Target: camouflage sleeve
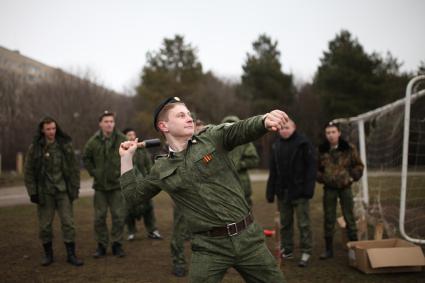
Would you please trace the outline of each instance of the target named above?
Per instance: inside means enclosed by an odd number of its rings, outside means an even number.
[[[129,206],[135,206],[146,202],[152,198],[156,195],[162,190],[159,185],[160,181],[152,174],[147,175],[149,176],[144,177],[136,170],[133,169],[126,172],[120,178],[120,183],[122,192],[125,199]]]
[[[317,162],[317,166],[316,179],[318,183],[324,184],[324,177],[323,175],[324,171],[324,167],[321,163],[320,153],[319,155],[318,153]]]
[[[37,194],[36,175],[34,168],[34,154],[33,145],[31,144],[28,149],[25,160],[24,171],[24,178],[25,186],[27,190],[29,196]]]
[[[248,143],[245,148],[242,155],[239,166],[238,170],[243,170],[255,168],[257,167],[260,161],[257,151],[253,143]]]
[[[267,133],[267,129],[264,127],[263,116],[255,116],[244,120],[242,120],[231,124],[227,123],[216,126],[211,127],[207,130],[210,135],[217,140],[217,142],[221,144],[223,148],[229,151],[239,145],[245,144],[253,141],[259,138]]]
[[[361,160],[357,150],[354,145],[350,145],[351,149],[351,159],[350,176],[354,179],[352,180],[357,181],[362,177],[363,173],[364,166],[362,161]]]
[[[83,154],[83,162],[85,167],[90,175],[90,176],[95,177],[95,168],[93,152],[93,146],[91,140],[89,140],[85,146]]]

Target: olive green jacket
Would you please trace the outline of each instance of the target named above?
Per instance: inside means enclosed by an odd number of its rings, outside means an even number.
[[[94,178],[93,185],[93,189],[101,191],[107,191],[120,189],[119,179],[120,175],[120,164],[119,147],[122,142],[126,141],[126,136],[121,133],[121,132],[114,130],[110,138],[110,142],[107,142],[101,131],[96,132],[87,142],[84,149],[83,158],[84,165],[90,175]]]
[[[249,206],[246,201],[238,177],[236,168],[228,156],[230,151],[237,146],[257,139],[267,132],[264,126],[262,116],[257,116],[231,124],[225,124],[207,127],[188,141],[188,146],[184,151],[176,153],[171,152],[167,155],[162,156],[157,159],[150,174],[144,178],[134,170],[130,170],[121,176],[121,187],[127,202],[133,204],[143,203],[156,195],[163,189],[170,195],[177,207],[183,214],[187,221],[188,227],[193,232],[207,231],[214,227],[221,226],[242,220],[249,212]]]
[[[44,205],[44,189],[46,186],[46,182],[45,161],[42,150],[43,146],[41,144],[36,146],[35,147],[34,143],[30,145],[26,155],[24,177],[25,185],[29,196],[38,194],[40,205]],[[78,164],[71,142],[67,142],[63,144],[59,142],[59,147],[64,157],[61,164],[63,177],[65,182],[68,195],[71,201],[78,198],[80,186],[80,173]],[[40,147],[40,151],[36,149]]]

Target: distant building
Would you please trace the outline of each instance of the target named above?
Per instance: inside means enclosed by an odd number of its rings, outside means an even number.
[[[27,81],[34,83],[43,80],[48,80],[56,72],[61,70],[49,66],[30,58],[23,55],[18,51],[10,50],[1,46],[0,47],[0,69],[4,69],[15,73],[21,76]]]

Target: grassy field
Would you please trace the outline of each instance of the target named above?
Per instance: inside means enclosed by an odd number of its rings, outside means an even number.
[[[74,208],[77,233],[77,254],[85,261],[85,265],[79,268],[73,267],[65,262],[66,258],[64,247],[62,242],[58,217],[56,217],[54,227],[56,237],[54,243],[55,263],[48,267],[39,266],[42,250],[37,234],[36,206],[25,206],[0,208],[0,222],[2,226],[0,230],[0,282],[153,282],[163,283],[174,282],[188,282],[188,278],[176,278],[171,275],[171,263],[169,245],[172,221],[172,208],[170,199],[166,194],[162,193],[154,199],[158,226],[165,239],[161,241],[154,241],[146,238],[143,225],[139,224],[139,231],[138,238],[133,242],[126,242],[124,247],[128,257],[118,259],[110,255],[103,259],[94,260],[91,256],[96,246],[93,234],[93,211],[91,198],[83,198],[77,201]],[[425,282],[425,271],[419,273],[366,275],[348,266],[347,261],[347,251],[343,249],[340,232],[335,234],[335,256],[332,260],[322,261],[317,258],[323,249],[322,230],[322,223],[323,215],[321,201],[322,189],[318,188],[311,204],[311,214],[314,237],[314,253],[309,267],[304,269],[297,266],[297,260],[285,262],[281,268],[288,282],[383,282],[387,283],[398,282]],[[257,221],[265,227],[272,228],[275,205],[267,204],[264,199],[264,192],[265,182],[253,182],[254,215]],[[229,270],[225,277],[223,282],[244,282],[234,270]],[[271,237],[266,240],[270,248],[274,249],[274,241]],[[190,258],[190,243],[186,243],[186,254]],[[294,239],[299,239],[297,233]]]

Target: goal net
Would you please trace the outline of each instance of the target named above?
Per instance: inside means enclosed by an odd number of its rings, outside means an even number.
[[[408,128],[408,137],[407,150],[405,174],[407,183],[404,200],[402,188],[404,127],[405,121],[405,98],[358,116],[345,119],[334,120],[340,123],[344,137],[359,148],[363,160],[366,166],[363,178],[353,188],[355,196],[355,213],[358,218],[365,217],[369,226],[384,225],[384,237],[404,237],[415,242],[425,244],[425,90],[418,90],[414,88],[410,101],[410,124]],[[400,212],[405,215],[400,218]]]

